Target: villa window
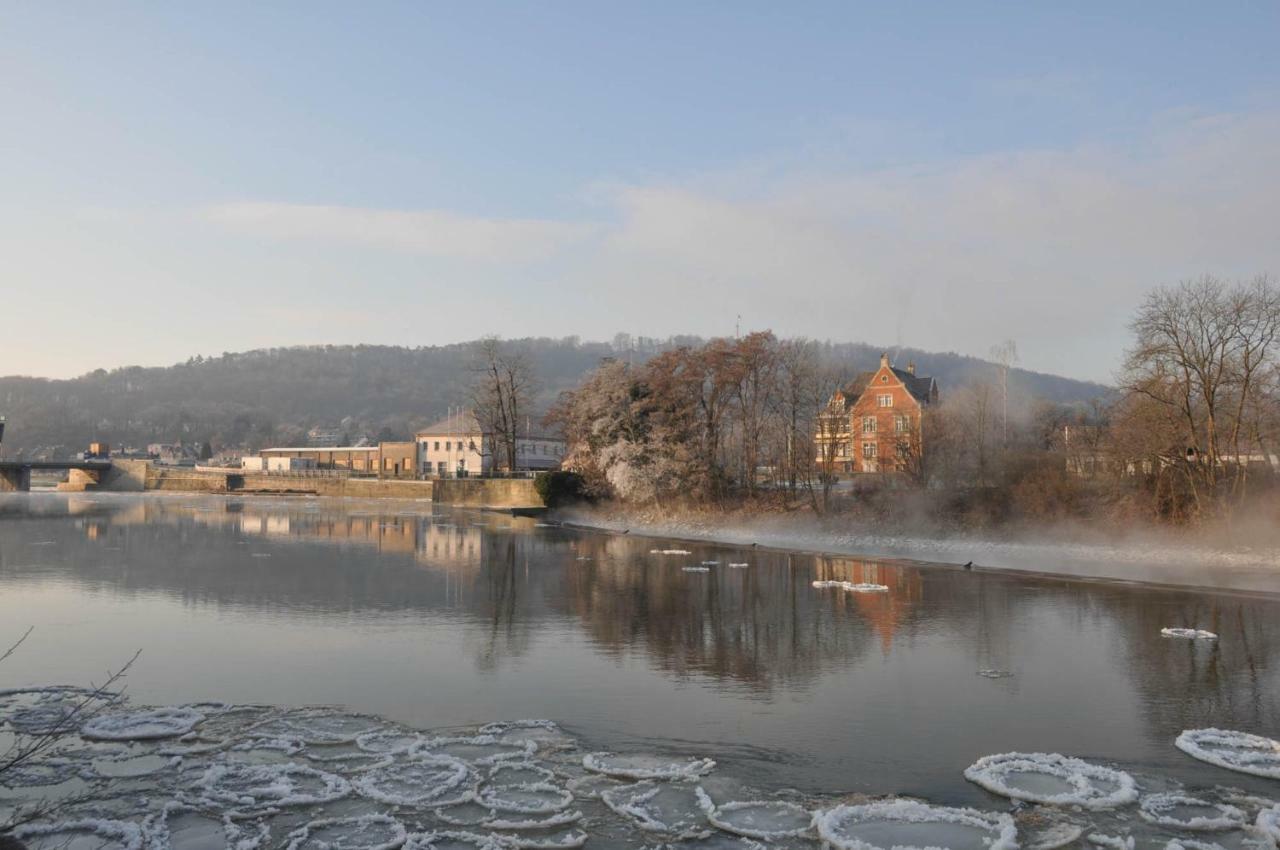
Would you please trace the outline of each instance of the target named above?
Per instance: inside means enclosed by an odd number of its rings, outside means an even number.
[[[909,432],[911,428],[911,424],[910,417],[905,415],[895,416],[895,430],[898,434]]]
[[[889,408],[893,407],[893,396],[890,394],[882,394],[878,396],[878,405],[882,408]]]
[[[862,418],[862,434],[874,434],[877,430],[877,419],[873,416],[867,416]]]
[[[862,455],[864,459],[873,459],[878,457],[878,444],[873,442],[864,442],[862,445]]]

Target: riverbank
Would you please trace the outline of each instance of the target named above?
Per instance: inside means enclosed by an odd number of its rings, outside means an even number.
[[[971,563],[977,568],[1181,586],[1280,594],[1280,545],[1218,545],[1183,534],[1142,528],[1119,536],[1063,526],[1012,531],[1007,535],[905,533],[854,523],[846,519],[754,513],[748,511],[664,513],[656,510],[632,509],[616,506],[562,509],[554,513],[555,518],[569,525],[602,531],[688,541],[795,551],[837,557],[902,560],[959,566]]]

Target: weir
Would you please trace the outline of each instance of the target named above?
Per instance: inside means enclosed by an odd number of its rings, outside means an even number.
[[[87,480],[91,479],[95,484],[101,480],[102,474],[111,470],[113,465],[111,461],[102,460],[29,461],[9,460],[0,460],[0,492],[30,491],[32,470],[71,471],[73,476],[78,472],[83,474]]]

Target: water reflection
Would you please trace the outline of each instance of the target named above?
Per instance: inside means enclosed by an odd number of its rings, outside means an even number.
[[[6,621],[39,617],[41,595],[58,594],[49,611],[76,612],[62,646],[95,641],[108,633],[95,612],[124,599],[131,617],[165,619],[199,632],[186,651],[226,656],[278,691],[257,698],[314,699],[317,694],[410,721],[548,714],[606,735],[677,738],[764,747],[782,771],[791,779],[845,777],[840,787],[863,790],[843,767],[853,758],[893,786],[865,790],[938,790],[961,799],[968,792],[954,777],[975,756],[1010,749],[1052,750],[1155,762],[1189,777],[1205,770],[1174,753],[1168,743],[1182,728],[1216,724],[1264,734],[1280,727],[1280,603],[1277,599],[953,570],[882,561],[694,546],[692,555],[653,555],[653,541],[541,527],[531,520],[412,504],[103,495],[0,497],[0,612]],[[329,683],[281,683],[282,672],[315,663],[315,647],[326,647]],[[1177,641],[1159,636],[1163,626],[1196,626],[1218,632],[1218,642]],[[886,593],[853,593],[810,586],[817,579],[886,585]],[[1014,674],[998,681],[974,675],[991,667]],[[253,647],[235,647],[237,630],[255,635]],[[682,569],[717,560],[705,574]],[[113,619],[110,630],[136,627]]]

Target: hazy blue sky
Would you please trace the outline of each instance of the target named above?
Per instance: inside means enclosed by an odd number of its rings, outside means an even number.
[[[0,2],[0,372],[63,376],[130,363],[160,364],[247,347],[324,342],[443,343],[480,335],[731,334],[738,313],[744,328],[980,354],[1012,336],[1027,367],[1106,380],[1125,344],[1127,315],[1149,287],[1208,272],[1230,277],[1280,271],[1280,3],[716,3],[255,3],[167,4]]]

